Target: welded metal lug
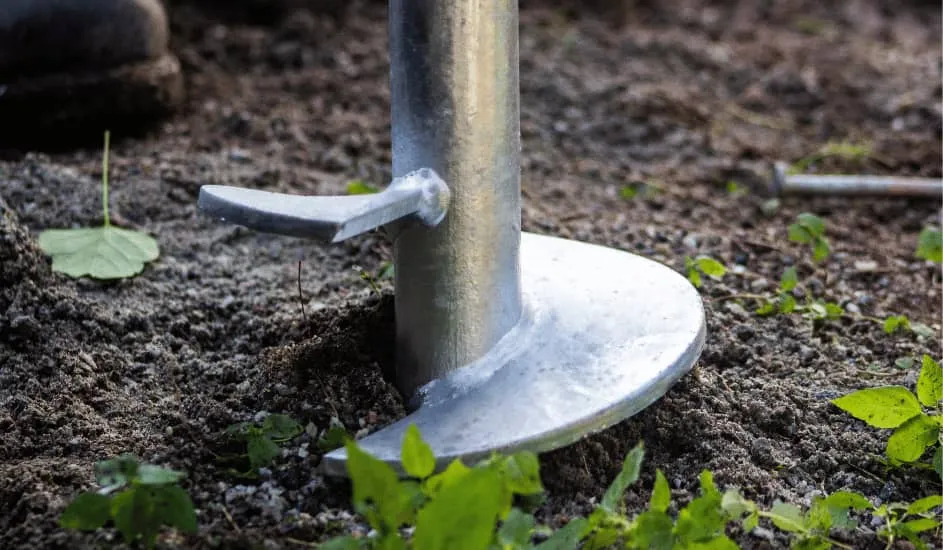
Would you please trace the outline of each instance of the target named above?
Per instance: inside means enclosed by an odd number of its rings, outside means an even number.
[[[450,198],[450,191],[444,181],[431,169],[424,168],[394,179],[384,191],[373,194],[337,196],[315,196],[293,195],[230,186],[206,185],[201,187],[198,204],[201,210],[222,220],[263,232],[318,240],[329,243],[336,243],[404,218],[413,217],[428,226],[436,226],[445,218]]]

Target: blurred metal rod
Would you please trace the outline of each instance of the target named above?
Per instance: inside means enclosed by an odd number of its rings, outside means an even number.
[[[775,196],[800,194],[873,196],[877,195],[890,196],[943,198],[943,179],[884,176],[850,175],[788,175],[788,165],[778,162],[774,164],[770,187],[771,194]]]

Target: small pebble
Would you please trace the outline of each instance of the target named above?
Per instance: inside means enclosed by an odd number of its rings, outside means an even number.
[[[763,278],[753,280],[750,284],[750,289],[755,292],[760,292],[765,290],[769,288],[770,284],[768,280]]]

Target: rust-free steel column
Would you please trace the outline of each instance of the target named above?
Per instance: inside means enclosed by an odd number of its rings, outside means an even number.
[[[519,259],[520,235],[520,171],[518,9],[517,0],[390,0],[390,20],[393,166],[394,178],[427,166],[439,174],[451,190],[451,202],[444,222],[433,228],[411,224],[397,234],[395,244],[395,297],[397,340],[396,384],[408,396],[424,384],[483,356],[518,322],[522,312]]]

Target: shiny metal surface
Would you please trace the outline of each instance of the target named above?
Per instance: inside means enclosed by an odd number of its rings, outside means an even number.
[[[427,226],[434,226],[440,223],[446,215],[450,194],[448,187],[434,171],[425,167],[397,178],[383,191],[375,194],[340,196],[298,196],[229,186],[209,185],[201,187],[198,202],[199,209],[222,220],[263,232],[315,239],[330,243],[335,243],[406,217],[414,217]]]
[[[419,387],[483,356],[517,323],[521,313],[519,260],[520,232],[518,32],[517,0],[390,0],[393,175],[398,176],[421,167],[431,167],[448,183],[452,194],[448,217],[434,229],[416,226],[398,231],[395,242],[395,298],[397,333],[397,361],[395,379],[400,390],[409,395]]]
[[[531,450],[538,452],[563,446],[635,414],[663,395],[671,385],[692,367],[705,343],[705,316],[699,295],[685,278],[666,266],[626,252],[557,238],[524,234],[522,256],[525,312],[520,322],[498,345],[478,361],[422,387],[423,405],[408,417],[359,441],[363,449],[399,469],[401,439],[408,424],[415,423],[435,454],[440,468],[458,456],[470,462],[496,451]],[[346,475],[344,449],[327,454],[319,467],[329,475]]]
[[[770,187],[772,195],[787,194],[854,195],[872,195],[943,198],[943,179],[885,176],[847,175],[788,174],[788,165],[779,162],[774,164]]]

